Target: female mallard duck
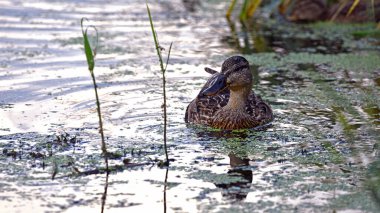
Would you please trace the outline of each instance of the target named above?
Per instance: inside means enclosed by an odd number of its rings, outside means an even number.
[[[281,1],[283,2],[279,5],[279,11],[288,21],[297,22],[310,22],[314,21],[323,20],[326,18],[326,14],[327,4],[326,0],[289,0],[285,1]]]
[[[229,130],[251,128],[266,124],[273,120],[273,114],[271,108],[260,97],[255,95],[251,90],[253,83],[253,79],[248,62],[244,57],[238,56],[232,56],[223,62],[221,72],[218,72],[209,68],[204,69],[213,75],[203,87],[198,95],[188,106],[186,111],[185,120],[187,122],[207,125],[216,128],[225,129]]]

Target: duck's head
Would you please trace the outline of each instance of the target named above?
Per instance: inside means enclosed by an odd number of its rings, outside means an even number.
[[[251,90],[253,81],[252,78],[252,74],[249,67],[249,63],[244,57],[240,56],[232,56],[224,61],[222,65],[221,72],[218,72],[209,68],[204,68],[208,72],[214,74],[210,80],[209,86],[203,91],[203,95],[211,96],[217,94],[222,91],[226,89],[233,91],[245,90],[246,89]]]

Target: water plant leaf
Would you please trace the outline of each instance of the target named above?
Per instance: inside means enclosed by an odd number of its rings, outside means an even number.
[[[170,56],[172,46],[173,42],[171,42],[168,53],[167,60],[166,62],[164,71],[166,71]]]
[[[156,49],[157,53],[159,57],[160,65],[162,71],[164,71],[163,63],[161,53],[161,48],[159,44],[158,38],[156,32],[154,28],[154,26],[151,14],[150,9],[147,2],[146,1],[147,10],[149,18],[151,29],[153,36]]]
[[[89,26],[84,29],[83,24],[84,20],[88,21],[88,19],[86,18],[82,18],[81,21],[81,25],[84,42],[84,46],[85,52],[86,57],[89,71],[92,72],[95,66],[95,62],[94,59],[96,55],[96,50],[98,42],[98,32],[96,27],[94,26]],[[96,34],[96,44],[94,50],[92,50],[91,46],[89,41],[87,31],[88,33],[88,28],[92,28],[95,30]]]

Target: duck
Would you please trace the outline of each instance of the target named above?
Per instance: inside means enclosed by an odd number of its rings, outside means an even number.
[[[327,14],[326,15],[327,4],[326,0],[286,0],[279,4],[279,5],[278,9],[280,13],[281,14],[289,21],[293,22],[297,22],[301,23],[306,22],[311,22],[325,19]]]
[[[191,101],[187,107],[185,115],[185,122],[188,123],[204,125],[214,128],[226,130],[247,129],[253,128],[267,124],[273,121],[274,116],[271,107],[252,91],[253,82],[253,78],[249,63],[243,56],[233,56],[226,59],[223,63],[220,72],[207,67],[204,70],[212,75],[202,88],[196,98]]]

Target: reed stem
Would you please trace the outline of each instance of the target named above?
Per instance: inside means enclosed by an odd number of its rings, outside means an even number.
[[[89,70],[92,80],[95,93],[96,102],[98,118],[99,118],[99,132],[101,136],[101,145],[102,153],[104,157],[106,168],[107,173],[109,172],[108,157],[108,156],[104,135],[104,133],[102,117],[100,103],[97,89],[97,85],[95,75],[94,73],[95,63],[96,50],[98,42],[98,32],[96,27],[91,25],[91,26],[86,27],[84,30],[83,25],[84,20],[85,20],[89,21],[85,18],[82,18],[81,23],[82,32],[84,40],[84,48]],[[96,34],[96,44],[94,49],[92,49],[87,34],[88,28],[92,28],[95,30]]]
[[[108,163],[108,157],[106,145],[104,136],[103,123],[101,114],[101,110],[99,98],[98,94],[96,81],[95,77],[94,72],[91,72],[91,76],[94,88],[96,100],[97,110],[97,112],[99,120],[99,132],[101,136],[101,145],[102,153],[104,156],[106,166],[107,174],[109,170]]]
[[[170,45],[168,53],[167,60],[165,66],[163,61],[161,52],[162,48],[159,44],[158,36],[157,35],[155,31],[153,22],[150,10],[147,2],[146,1],[147,10],[149,17],[150,24],[156,49],[156,50],[159,60],[162,75],[163,93],[163,103],[162,108],[163,106],[164,122],[164,133],[163,138],[164,136],[164,146],[166,161],[164,165],[168,166],[169,164],[169,160],[167,146],[167,110],[166,83],[166,77],[165,75],[170,56],[172,46],[172,42]]]

